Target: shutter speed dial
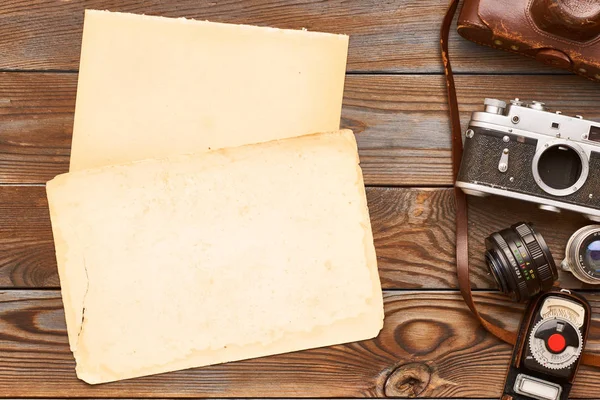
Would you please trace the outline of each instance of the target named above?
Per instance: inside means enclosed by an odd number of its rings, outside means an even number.
[[[568,320],[554,317],[549,319],[542,319],[535,325],[531,331],[529,339],[530,353],[539,364],[544,367],[549,369],[556,370],[567,368],[573,364],[581,354],[582,348],[582,339],[581,332]]]

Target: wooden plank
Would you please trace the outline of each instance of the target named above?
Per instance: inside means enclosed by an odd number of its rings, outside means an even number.
[[[456,288],[454,252],[454,205],[452,189],[418,189],[369,187],[367,193],[382,284],[385,289],[441,289]],[[0,186],[0,287],[36,288],[41,287],[57,288],[59,283],[57,274],[52,235],[44,187]],[[470,198],[470,231],[472,280],[475,287],[484,289],[495,288],[494,281],[488,273],[484,260],[484,238],[493,232],[506,228],[519,221],[532,221],[545,238],[558,263],[563,258],[565,246],[571,234],[588,223],[583,217],[572,213],[556,214],[538,210],[536,205],[497,197],[487,199]],[[559,271],[560,283],[564,288],[593,288],[582,284],[568,273]]]
[[[373,340],[190,370],[95,386],[90,386],[76,379],[73,358],[68,348],[60,295],[57,291],[0,291],[0,392],[3,396],[34,397],[195,397],[213,396],[222,397],[265,397],[269,396],[292,397],[337,397],[386,396],[413,397],[499,397],[511,351],[510,347],[487,334],[472,318],[457,292],[387,292],[385,301],[386,317],[384,328],[379,337]],[[484,312],[514,329],[520,317],[520,307],[498,295],[478,294],[478,299]],[[595,397],[600,389],[597,370],[581,368],[571,398]],[[596,312],[587,348],[600,352],[600,320]],[[596,310],[600,307],[600,295],[587,295]]]
[[[0,287],[58,287],[59,283],[54,247],[47,202],[44,187],[34,187],[0,186]]]
[[[0,73],[0,183],[42,183],[54,176],[68,170],[76,89],[76,74],[52,74]]]
[[[59,283],[54,252],[54,244],[48,211],[45,189],[41,187],[0,186],[0,287],[58,287]]]
[[[378,185],[424,186],[451,185],[450,136],[444,78],[436,76],[370,76],[347,80],[344,102],[343,124],[357,131],[362,166],[367,184]],[[507,100],[517,97],[526,100],[534,99],[544,101],[554,110],[559,110],[568,115],[582,115],[586,118],[600,121],[600,91],[598,86],[580,78],[567,76],[457,76],[456,80],[463,130],[465,130],[473,111],[481,111],[484,98],[489,97]]]
[[[453,189],[416,189],[370,188],[367,192],[382,286],[388,289],[432,289],[457,288],[455,256],[454,213]],[[497,288],[493,278],[489,273],[484,257],[485,251],[484,239],[492,233],[507,228],[520,221],[532,222],[544,237],[557,263],[562,261],[568,239],[579,228],[590,223],[581,216],[573,213],[556,214],[540,210],[535,204],[497,197],[481,198],[469,197],[469,232],[471,279],[474,287],[484,289]],[[559,275],[560,286],[567,288],[594,288],[578,281],[571,274],[560,270]]]
[[[362,166],[368,185],[434,186],[452,184],[449,146],[450,138],[444,83],[442,76],[404,75],[400,76],[382,75],[348,75],[346,82],[342,125],[357,132]],[[43,183],[56,175],[67,171],[76,91],[76,74],[0,73],[0,183]],[[571,115],[579,114],[600,121],[600,91],[597,86],[581,78],[569,76],[458,76],[457,81],[463,126],[467,124],[471,112],[481,109],[484,97],[495,97],[507,100],[515,97],[544,100],[552,107]]]
[[[74,70],[78,68],[84,9],[101,9],[175,17],[185,17],[218,22],[239,23],[298,29],[305,27],[310,30],[350,34],[351,38],[348,65],[348,71],[425,72],[442,72],[439,47],[439,30],[447,5],[447,0],[422,0],[417,2],[405,0],[383,2],[376,0],[361,1],[279,0],[267,0],[228,2],[186,0],[178,1],[176,5],[169,2],[132,0],[116,2],[105,0],[85,0],[54,2],[37,0],[24,3],[18,0],[6,0],[0,4],[0,46],[3,50],[0,60],[0,69]],[[463,39],[454,32],[450,43],[456,71],[499,72],[560,72],[523,57],[479,46]]]

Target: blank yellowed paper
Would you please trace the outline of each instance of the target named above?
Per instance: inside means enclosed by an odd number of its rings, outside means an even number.
[[[376,336],[383,325],[383,304],[362,175],[353,133],[346,130],[159,160],[151,160],[60,175],[48,183],[47,190],[61,282],[71,288],[83,288],[83,313],[78,324],[68,325],[79,377],[92,384],[187,368],[366,339]]]
[[[339,129],[349,36],[322,33],[149,16],[90,10],[86,10],[83,34],[70,167],[72,171],[145,159],[203,151]]]

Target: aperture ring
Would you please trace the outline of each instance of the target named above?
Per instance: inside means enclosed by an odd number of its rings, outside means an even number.
[[[528,235],[532,235],[533,233],[531,229],[527,226],[528,225],[523,223],[515,227],[515,229],[522,238],[523,236],[523,238]]]
[[[554,282],[552,271],[545,256],[540,244],[536,238],[532,229],[527,224],[522,224],[514,228],[522,238],[524,243],[528,250],[531,258],[536,267],[537,273],[537,278],[543,286],[546,281]]]
[[[552,272],[545,257],[540,245],[536,240],[530,243],[525,243],[530,253],[532,260],[536,266],[537,272],[537,277],[544,290],[547,290],[548,282],[551,287],[553,281],[554,281]]]
[[[545,262],[543,253],[541,247],[536,241],[533,241],[529,243],[525,242],[526,245],[530,253],[531,258],[535,261],[540,260],[543,264],[544,260]]]

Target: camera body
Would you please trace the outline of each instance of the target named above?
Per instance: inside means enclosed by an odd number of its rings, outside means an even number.
[[[558,212],[562,209],[578,212],[595,221],[600,221],[600,123],[585,120],[579,116],[573,117],[562,115],[560,111],[550,112],[543,103],[534,101],[528,104],[516,99],[507,104],[501,100],[485,99],[485,111],[474,112],[465,135],[464,152],[456,185],[468,194],[477,196],[498,195],[538,203],[542,209]]]

